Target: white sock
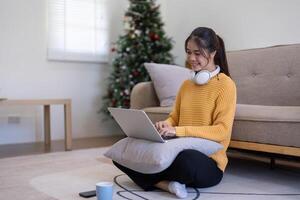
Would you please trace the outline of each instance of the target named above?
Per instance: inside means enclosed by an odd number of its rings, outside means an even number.
[[[188,195],[185,184],[180,184],[179,182],[171,181],[168,186],[168,188],[170,192],[175,194],[178,198],[186,198]]]

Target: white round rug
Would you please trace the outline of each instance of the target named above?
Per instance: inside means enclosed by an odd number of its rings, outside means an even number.
[[[300,175],[299,171],[291,171],[280,169],[270,170],[268,165],[258,162],[236,159],[232,158],[222,181],[219,185],[209,188],[204,189],[188,188],[189,195],[187,199],[200,199],[206,200],[210,199],[219,200],[248,200],[252,199],[261,200],[265,200],[269,199],[276,200],[288,199],[292,200],[300,199]],[[84,200],[77,194],[80,192],[94,190],[96,182],[105,181],[114,181],[114,194],[113,199],[118,200],[132,199],[133,200],[159,200],[177,199],[174,195],[168,193],[160,190],[146,192],[133,183],[129,178],[120,171],[107,159],[100,155],[96,159],[94,165],[86,167],[76,168],[72,170],[40,176],[34,178],[30,180],[30,184],[36,189],[58,200]],[[91,200],[96,200],[94,196]]]

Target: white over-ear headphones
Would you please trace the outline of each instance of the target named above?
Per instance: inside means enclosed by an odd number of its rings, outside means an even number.
[[[212,72],[211,72],[207,70],[201,70],[197,72],[193,71],[191,71],[191,80],[195,83],[199,85],[203,85],[209,82],[210,79],[220,73],[220,68],[217,64],[216,66],[216,69]]]

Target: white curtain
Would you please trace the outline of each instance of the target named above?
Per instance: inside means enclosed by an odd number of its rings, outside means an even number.
[[[51,60],[76,61],[91,62],[107,62],[108,60],[109,47],[108,28],[107,5],[106,0],[48,0],[48,59]]]

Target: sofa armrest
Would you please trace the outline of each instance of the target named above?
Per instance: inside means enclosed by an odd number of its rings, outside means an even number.
[[[131,92],[130,103],[130,108],[135,109],[142,109],[148,107],[155,107],[160,105],[159,101],[157,96],[152,82],[140,82],[134,86]]]

